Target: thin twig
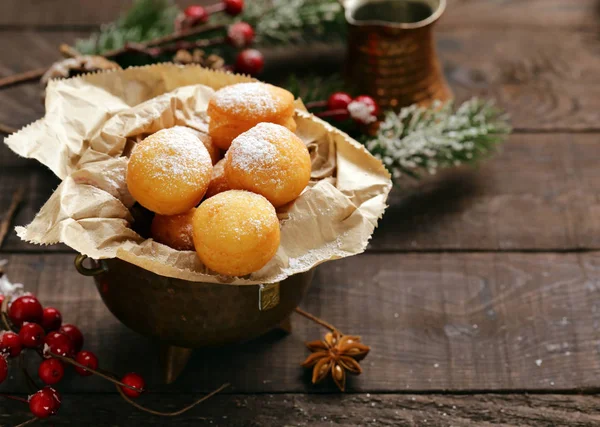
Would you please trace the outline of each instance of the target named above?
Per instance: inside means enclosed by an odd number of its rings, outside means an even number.
[[[174,33],[161,37],[156,38],[146,42],[136,44],[138,48],[144,48],[153,47],[174,42],[196,35],[206,32],[219,30],[227,27],[221,24],[216,25],[207,25],[186,30]],[[99,55],[108,58],[114,58],[129,51],[126,44],[124,47],[102,53]]]
[[[327,105],[327,101],[323,100],[319,101],[315,101],[306,103],[305,106],[307,109],[316,108],[326,107]]]
[[[1,393],[0,396],[1,397],[12,400],[18,401],[26,404],[30,403],[26,399],[15,396],[13,396]]]
[[[145,47],[151,47],[173,42],[206,32],[219,30],[227,27],[223,24],[216,24],[212,25],[206,25],[156,38],[144,43],[139,43]],[[0,88],[4,88],[40,79],[48,69],[50,67],[45,67],[16,74],[2,78],[0,78]],[[105,52],[98,55],[108,58],[113,58],[127,52],[127,49],[125,47]]]
[[[39,419],[36,417],[33,418],[14,427],[23,427],[33,423]]]
[[[328,329],[333,332],[337,332],[341,334],[339,330],[329,323],[303,310],[298,307],[295,308],[296,313],[297,313],[306,318]]]
[[[348,110],[342,109],[338,109],[336,110],[332,110],[315,113],[316,116],[321,117],[330,117],[338,115],[346,115],[348,114]]]
[[[4,133],[8,135],[17,132],[18,129],[14,128],[10,126],[6,125],[0,123],[0,133]]]
[[[191,404],[177,411],[171,412],[162,412],[149,409],[141,405],[134,401],[126,395],[124,393],[118,386],[117,389],[123,399],[133,406],[141,410],[154,415],[169,417],[177,416],[182,414],[188,411],[196,406],[201,403],[209,399],[231,385],[229,383],[225,383],[218,388]],[[207,418],[200,417],[200,419],[205,419]]]
[[[10,295],[6,295],[0,307],[0,315],[4,326],[6,331],[12,331],[13,329],[10,320],[7,315],[8,305],[11,298]]]
[[[59,50],[62,55],[66,58],[72,58],[76,57],[81,56],[81,53],[79,52],[73,47],[65,43],[64,43],[60,45]]]
[[[44,68],[40,68],[16,74],[2,78],[0,78],[0,88],[5,88],[20,84],[38,80],[42,77],[45,72],[47,71],[48,67]]]
[[[137,392],[142,392],[144,391],[134,387],[126,384],[109,375],[84,365],[77,362],[71,358],[57,354],[48,351],[43,354],[39,353],[43,358],[45,354],[47,354],[64,362],[83,369],[93,374],[101,377],[115,384],[116,385],[128,388]]]
[[[24,192],[24,188],[20,187],[14,192],[8,209],[4,216],[0,225],[0,248],[1,248],[8,232],[9,227],[12,221],[17,210],[23,199]]]

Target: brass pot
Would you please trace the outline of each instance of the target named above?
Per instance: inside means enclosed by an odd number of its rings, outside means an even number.
[[[257,337],[284,322],[299,303],[312,280],[313,270],[292,276],[279,283],[262,285],[235,285],[195,282],[161,276],[119,259],[110,259],[98,261],[92,270],[82,265],[86,257],[80,254],[75,261],[76,268],[82,275],[93,276],[98,290],[106,306],[122,323],[140,334],[155,338],[168,345],[187,348],[218,346],[245,341]]]
[[[348,51],[346,68],[348,81],[362,92],[374,97],[381,107],[396,109],[413,104],[430,105],[434,100],[447,101],[453,96],[444,76],[436,52],[432,29],[434,25],[444,12],[446,0],[343,0],[346,20],[348,24]]]

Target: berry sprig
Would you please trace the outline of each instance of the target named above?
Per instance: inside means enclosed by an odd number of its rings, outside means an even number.
[[[36,419],[43,419],[57,414],[61,405],[61,396],[53,387],[64,378],[66,365],[71,365],[79,376],[86,377],[92,375],[97,375],[113,383],[123,398],[137,408],[156,415],[171,416],[182,414],[230,385],[226,384],[181,410],[174,412],[160,412],[145,407],[133,401],[147,391],[145,380],[140,374],[132,372],[120,377],[105,371],[98,371],[99,359],[92,351],[83,350],[84,336],[76,325],[62,323],[62,315],[58,309],[51,307],[43,308],[38,299],[32,294],[25,294],[10,302],[10,296],[0,295],[2,322],[5,330],[0,330],[0,385],[7,379],[9,368],[9,359],[23,358],[26,349],[38,354],[41,359],[38,369],[38,377],[45,386],[40,390],[25,369],[27,381],[37,390],[26,400],[11,396],[0,395],[2,397],[22,401],[28,404],[31,413],[34,417],[28,423]]]
[[[379,106],[373,98],[367,95],[360,95],[354,98],[349,94],[345,92],[335,92],[330,95],[326,101],[316,101],[305,104],[309,110],[319,109],[320,111],[313,112],[316,116],[341,122],[350,119],[354,122],[360,125],[369,125],[376,122],[380,113]]]

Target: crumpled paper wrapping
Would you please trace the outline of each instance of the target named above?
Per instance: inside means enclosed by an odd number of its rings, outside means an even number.
[[[38,244],[64,243],[79,252],[95,259],[119,258],[160,275],[194,281],[239,285],[278,282],[293,274],[304,272],[325,261],[346,257],[363,252],[386,205],[386,199],[391,187],[390,177],[383,165],[360,144],[327,123],[306,112],[300,101],[296,110],[297,134],[308,146],[312,160],[311,183],[293,204],[278,213],[281,226],[281,244],[274,258],[261,270],[243,278],[224,277],[208,270],[193,252],[175,250],[139,235],[130,228],[133,218],[129,210],[134,203],[126,184],[127,155],[135,143],[149,134],[168,127],[182,124],[207,133],[206,106],[214,90],[230,84],[253,80],[248,77],[209,70],[195,66],[159,65],[96,73],[64,80],[51,81],[47,88],[45,117],[7,138],[4,142],[20,156],[38,159],[63,180],[61,184],[27,227],[17,227],[17,234],[26,241]]]

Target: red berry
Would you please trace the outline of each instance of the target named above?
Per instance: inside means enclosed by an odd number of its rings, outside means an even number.
[[[135,373],[127,373],[121,380],[121,382],[127,385],[135,388],[139,390],[139,391],[126,387],[121,386],[121,389],[125,395],[131,398],[135,398],[139,397],[144,390],[145,386],[145,383],[143,379],[139,374]]]
[[[39,325],[35,323],[24,323],[19,332],[19,336],[22,346],[26,348],[35,348],[40,346],[44,343],[44,339],[45,335],[43,328]]]
[[[235,67],[236,72],[253,75],[257,75],[263,70],[264,66],[264,58],[261,52],[257,50],[253,49],[246,49],[239,53],[236,60]]]
[[[54,331],[49,333],[45,338],[44,343],[48,346],[51,353],[63,356],[71,356],[74,352],[74,345],[71,339],[65,334],[58,332]]]
[[[372,97],[365,95],[360,95],[353,100],[348,107],[352,119],[359,123],[364,124],[368,124],[376,121],[376,118],[379,113],[379,108],[376,102]]]
[[[78,352],[82,349],[84,341],[83,335],[79,329],[75,326],[71,324],[63,324],[59,330],[59,332],[63,334],[68,336],[71,340],[73,345],[73,351]]]
[[[47,418],[52,415],[56,414],[60,406],[59,402],[51,392],[46,391],[46,389],[42,389],[37,392],[31,396],[29,400],[29,404],[30,410],[33,415],[38,418]]]
[[[60,408],[62,399],[60,393],[56,390],[50,386],[46,386],[39,391],[42,393],[48,395],[52,398],[55,403],[55,409],[57,410]]]
[[[24,322],[41,323],[43,316],[43,309],[37,298],[31,295],[26,295],[18,298],[11,304],[8,313],[10,320],[19,328]]]
[[[7,360],[4,356],[0,355],[0,384],[3,383],[6,378],[8,374],[8,365]]]
[[[41,380],[45,383],[50,385],[58,383],[63,378],[64,374],[64,368],[63,363],[59,360],[53,358],[42,361],[39,367],[38,371],[38,375]]]
[[[346,112],[331,116],[335,119],[340,121],[349,118],[349,114],[347,110],[348,106],[352,101],[352,97],[348,94],[344,92],[336,92],[331,94],[327,101],[327,109],[330,111],[339,110],[343,110]]]
[[[208,21],[209,16],[205,8],[199,5],[191,5],[184,10],[184,14],[189,21],[192,26],[195,25],[204,23]]]
[[[251,44],[255,37],[255,33],[251,25],[245,22],[237,22],[232,25],[228,28],[227,35],[228,42],[237,48],[242,48],[247,46]]]
[[[232,16],[235,16],[241,13],[244,7],[244,1],[242,0],[223,0],[223,4],[225,8],[226,13]]]
[[[93,353],[89,351],[80,351],[76,356],[75,361],[81,364],[94,370],[98,369],[99,364],[97,356]],[[80,367],[76,366],[75,370],[79,375],[84,376],[88,376],[93,374],[89,371]]]
[[[51,307],[46,307],[43,311],[43,316],[42,320],[41,325],[46,331],[51,331],[58,330],[62,323],[62,316],[59,310],[55,308]]]
[[[0,307],[3,302],[5,298],[4,295],[0,294]]]
[[[21,340],[18,334],[11,332],[0,333],[0,354],[4,354],[8,355],[12,357],[17,357],[21,353],[22,347]]]

